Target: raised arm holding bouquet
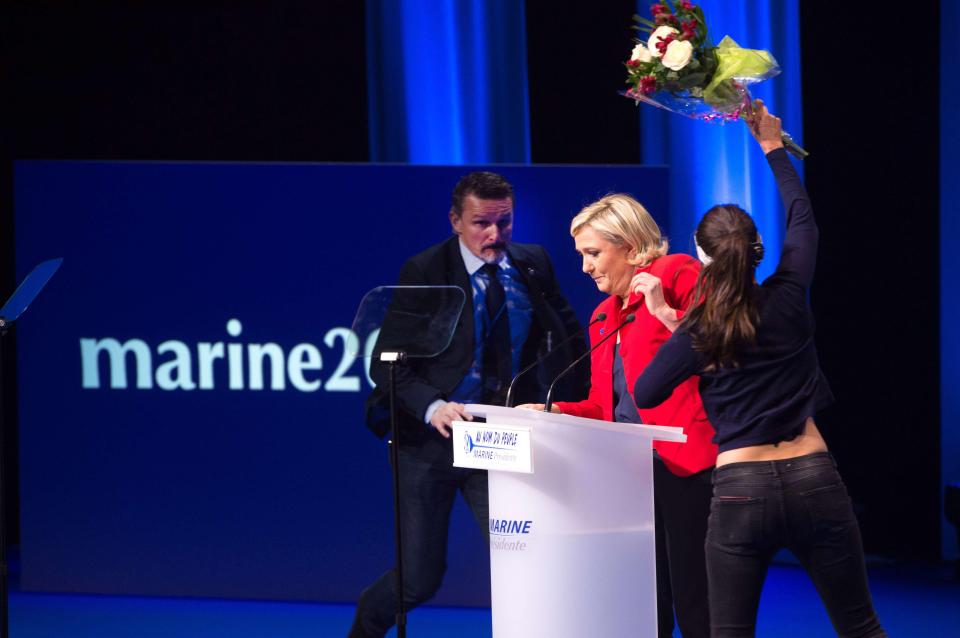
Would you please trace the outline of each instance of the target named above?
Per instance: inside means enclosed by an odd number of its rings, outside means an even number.
[[[780,74],[779,65],[768,51],[741,48],[732,38],[724,37],[716,47],[711,42],[702,8],[686,0],[680,0],[672,5],[667,1],[651,6],[652,20],[636,16],[634,29],[646,35],[646,39],[638,40],[626,65],[628,89],[623,93],[626,97],[698,120],[721,123],[752,117],[752,100],[748,86]],[[802,160],[809,154],[784,131],[781,140],[788,151]]]

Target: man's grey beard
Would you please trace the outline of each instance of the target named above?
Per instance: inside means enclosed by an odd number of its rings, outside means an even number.
[[[496,248],[488,247],[481,250],[481,260],[488,264],[498,264],[502,259],[506,251],[505,247]],[[489,255],[486,251],[494,251],[495,255]]]

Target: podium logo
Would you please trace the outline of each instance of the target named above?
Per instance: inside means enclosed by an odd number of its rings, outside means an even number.
[[[533,526],[533,520],[490,518],[491,548],[501,551],[527,551],[529,544],[530,536]]]
[[[516,461],[517,457],[515,452],[518,441],[518,435],[514,432],[485,429],[476,431],[472,436],[469,431],[464,433],[464,452],[474,458],[491,461],[510,462]]]
[[[113,338],[80,338],[80,348],[83,389],[107,388],[121,390],[131,387],[142,390],[157,389],[169,391],[213,390],[224,385],[230,390],[264,390],[283,391],[289,387],[304,392],[316,392],[322,388],[331,392],[361,392],[361,375],[351,374],[360,350],[359,338],[351,329],[336,326],[325,334],[324,343],[339,359],[337,366],[325,382],[320,379],[324,358],[320,348],[310,343],[300,343],[285,351],[278,343],[199,342],[191,346],[180,340],[167,340],[153,348],[144,341],[136,338],[122,342]],[[379,330],[369,336],[365,345],[363,363],[367,383],[373,387],[369,374],[369,359]],[[236,338],[242,334],[242,323],[237,319],[230,319],[225,326],[228,336]]]

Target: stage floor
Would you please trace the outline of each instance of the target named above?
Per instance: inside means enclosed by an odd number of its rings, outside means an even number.
[[[43,594],[19,592],[15,583],[10,594],[10,638],[321,638],[346,636],[355,607],[348,605]],[[942,567],[884,565],[870,568],[871,587],[881,620],[891,636],[960,636],[960,583],[952,579],[952,570]],[[791,566],[772,567],[761,602],[757,635],[804,638],[835,635],[813,587],[801,568]],[[410,614],[407,636],[419,638],[490,638],[490,609],[423,607]]]

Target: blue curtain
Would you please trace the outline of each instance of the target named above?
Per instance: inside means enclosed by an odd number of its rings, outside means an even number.
[[[367,0],[367,31],[370,153],[371,161],[404,162],[421,164],[528,163],[530,155],[524,2],[516,0]]]
[[[953,67],[960,53],[960,4],[952,0],[941,0],[940,131],[940,203],[940,263],[941,415],[941,434],[942,474],[943,484],[960,484],[960,375],[960,297],[960,250],[960,189],[957,178],[960,173],[960,120],[957,116],[957,105],[960,101],[960,76]],[[943,558],[956,560],[959,556],[956,530],[944,520],[942,530]]]
[[[641,132],[641,159],[643,164],[667,164],[671,167],[670,204],[668,231],[672,252],[695,253],[692,236],[698,221],[709,207],[718,203],[736,203],[753,215],[766,246],[766,256],[757,273],[761,280],[772,273],[779,258],[784,226],[782,208],[772,177],[760,150],[742,123],[706,124],[640,104]],[[781,75],[753,86],[752,93],[766,102],[771,111],[783,119],[784,126],[801,144],[803,140],[800,83],[799,0],[750,0],[735,3],[728,0],[701,0],[698,4],[702,7],[714,44],[727,34],[743,47],[770,50],[781,66]],[[650,2],[639,0],[637,13],[648,17]]]

